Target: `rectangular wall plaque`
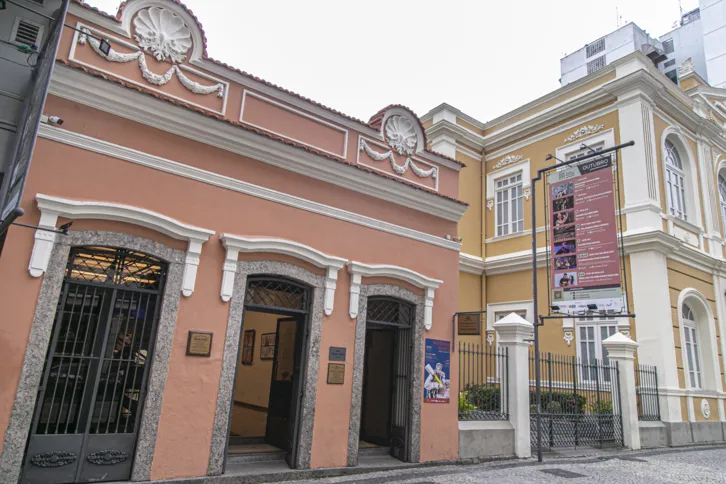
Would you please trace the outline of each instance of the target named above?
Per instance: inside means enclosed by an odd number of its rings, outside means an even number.
[[[458,335],[480,335],[481,314],[462,314],[458,316]]]
[[[211,349],[213,334],[212,332],[189,331],[186,352],[187,356],[209,357],[211,354]]]
[[[346,347],[332,347],[332,345],[329,349],[329,361],[346,361]]]
[[[345,364],[339,363],[329,363],[328,366],[327,384],[344,384]]]

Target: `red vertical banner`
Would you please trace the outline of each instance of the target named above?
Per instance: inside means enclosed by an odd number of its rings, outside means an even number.
[[[624,302],[622,288],[612,169],[614,159],[607,155],[565,167],[548,176],[549,188],[548,201],[551,214],[550,227],[551,285],[552,305],[556,306],[555,313],[580,314],[589,310],[624,312]]]

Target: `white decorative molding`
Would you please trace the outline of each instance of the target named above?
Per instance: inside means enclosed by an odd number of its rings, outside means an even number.
[[[154,73],[148,69],[144,52],[140,50],[130,53],[119,53],[111,48],[106,56],[100,49],[100,41],[93,37],[89,28],[83,27],[77,38],[77,43],[83,45],[87,44],[100,56],[111,62],[120,63],[126,63],[134,61],[138,61],[139,68],[144,78],[152,84],[162,86],[168,83],[175,74],[183,86],[194,94],[206,95],[216,92],[218,98],[224,98],[225,94],[225,86],[223,83],[207,86],[198,83],[188,78],[177,65],[173,65],[163,74],[158,74]]]
[[[230,152],[255,159],[262,162],[379,199],[448,220],[458,222],[467,208],[463,203],[403,184],[396,180],[358,169],[348,164],[339,162],[259,134],[209,117],[201,116],[196,112],[149,96],[145,96],[132,89],[124,89],[103,79],[96,78],[76,69],[63,65],[57,65],[54,69],[50,92],[54,95],[158,129]],[[460,167],[455,162],[441,158],[441,165]],[[219,176],[226,181],[230,178]]]
[[[523,155],[508,155],[503,158],[493,166],[492,170],[497,170],[507,165],[515,163],[523,159]]]
[[[443,281],[424,276],[412,270],[393,265],[379,264],[370,265],[355,261],[349,261],[348,267],[351,277],[349,315],[353,319],[357,318],[361,279],[363,277],[388,277],[398,279],[409,283],[425,290],[424,317],[424,325],[426,330],[430,330],[432,326],[433,304],[435,289],[438,288]]]
[[[530,199],[531,195],[531,187],[525,187],[523,190],[523,195],[525,199],[526,200],[528,201]]]
[[[410,239],[451,250],[460,251],[461,244],[457,242],[370,217],[298,197],[194,167],[87,136],[47,125],[41,123],[38,136],[86,150],[204,183],[291,207]]]
[[[488,210],[488,211],[492,211],[493,208],[495,203],[493,198],[488,198],[486,202],[486,206]]]
[[[689,56],[682,64],[678,66],[678,76],[679,78],[691,73],[695,72],[695,66],[693,60]]]
[[[492,346],[495,340],[495,332],[491,331],[488,331],[486,335],[486,340],[489,346]]]
[[[706,419],[710,418],[711,411],[709,402],[705,399],[702,399],[700,404],[701,412],[704,418]]]
[[[404,116],[399,115],[395,115],[388,118],[385,124],[385,131],[386,139],[390,147],[400,155],[405,155],[409,156],[414,153],[417,145],[417,134],[413,122]]]
[[[460,252],[459,257],[459,269],[461,272],[465,272],[477,275],[482,275],[484,271],[484,262],[481,257],[468,254]]]
[[[565,342],[566,342],[568,346],[571,346],[572,341],[574,340],[574,336],[572,331],[565,331],[564,334],[563,338]]]
[[[604,124],[599,124],[597,125],[588,125],[581,127],[573,132],[572,134],[564,139],[564,142],[567,143],[575,140],[581,137],[596,133],[604,128]]]
[[[224,233],[219,237],[227,252],[223,269],[223,277],[221,293],[222,300],[226,302],[230,300],[233,294],[237,257],[239,252],[250,253],[273,253],[291,256],[312,264],[326,270],[324,301],[324,310],[326,315],[331,315],[334,307],[334,298],[338,271],[346,265],[346,259],[328,255],[301,243],[279,238],[250,238]]]
[[[185,224],[174,219],[146,209],[111,202],[70,200],[37,193],[36,199],[41,215],[39,227],[55,229],[58,217],[73,219],[93,219],[117,221],[145,227],[179,240],[186,240],[188,244],[183,277],[182,294],[188,297],[193,293],[202,245],[216,232]],[[35,241],[29,267],[31,276],[38,277],[45,273],[56,234],[48,231],[36,230]]]
[[[191,32],[182,19],[171,11],[167,9],[155,6],[138,12],[133,22],[136,34],[135,38],[141,48],[150,53],[159,61],[163,61],[168,58],[177,63],[183,62],[186,58],[186,54],[192,46]]]
[[[397,164],[392,150],[382,153],[377,152],[370,148],[364,138],[360,136],[359,143],[359,151],[365,151],[370,158],[376,161],[380,161],[389,160],[392,168],[396,174],[401,175],[405,174],[408,170],[409,166],[418,177],[423,178],[431,177],[436,178],[438,177],[437,168],[433,166],[427,170],[421,168],[412,160],[410,155],[408,155],[404,164],[402,165]]]

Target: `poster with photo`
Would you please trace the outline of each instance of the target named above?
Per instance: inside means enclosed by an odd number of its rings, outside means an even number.
[[[589,310],[588,305],[596,304],[598,310],[621,312],[625,311],[621,279],[620,257],[616,219],[612,165],[614,159],[610,156],[603,156],[564,167],[548,177],[550,187],[548,201],[551,214],[550,241],[552,305],[557,307],[557,313],[582,314]]]
[[[424,403],[449,403],[450,399],[450,342],[443,340],[425,339],[424,378]]]

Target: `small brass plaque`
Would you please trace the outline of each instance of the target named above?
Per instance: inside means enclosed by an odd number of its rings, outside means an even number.
[[[328,363],[328,369],[327,384],[344,384],[345,364],[341,363]]]
[[[481,314],[462,314],[458,316],[458,335],[480,335]]]
[[[211,349],[213,333],[211,332],[189,331],[186,353],[187,356],[192,356],[209,357],[211,354]]]

